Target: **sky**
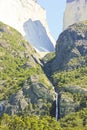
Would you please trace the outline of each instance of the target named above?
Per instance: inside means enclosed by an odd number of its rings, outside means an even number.
[[[48,25],[51,33],[55,39],[56,40],[57,40],[59,35],[62,31],[63,25],[63,15],[64,13],[66,0],[37,0],[40,5],[44,8],[45,8],[46,12]]]

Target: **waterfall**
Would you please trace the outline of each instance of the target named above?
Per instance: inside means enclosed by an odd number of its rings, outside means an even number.
[[[58,120],[58,93],[56,93],[56,120]]]

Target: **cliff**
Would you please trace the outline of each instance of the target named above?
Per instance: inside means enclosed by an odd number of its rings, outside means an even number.
[[[38,1],[32,0],[10,0],[6,1],[4,0],[0,0],[0,21],[1,21],[6,24],[9,25],[19,31],[26,39],[27,40],[33,45],[35,49],[42,52],[46,51],[47,52],[54,51],[55,41],[52,36],[49,30],[48,25],[46,19],[46,13],[45,9],[42,8],[37,2]]]
[[[52,69],[53,71],[60,70],[60,69],[63,70],[71,70],[77,68],[81,66],[84,66],[86,62],[87,50],[87,21],[83,21],[85,22],[81,22],[77,24],[71,25],[73,26],[68,27],[68,29],[62,32],[59,37],[57,41],[56,48],[56,56],[54,60],[52,65]]]
[[[57,41],[56,50],[56,54],[52,53],[46,55],[43,59],[43,66],[39,56],[29,43],[25,41],[21,34],[12,28],[0,22],[0,129],[3,130],[14,130],[12,129],[19,130],[31,129],[46,130],[71,130],[69,129],[76,130],[76,129],[83,130],[87,130],[87,21],[72,25],[68,29],[61,33]],[[55,112],[55,105],[57,102],[58,108],[58,117],[60,118],[57,123],[55,118],[50,117],[50,115],[54,116]],[[55,90],[58,94],[57,100],[55,104],[55,94],[53,86],[54,84]],[[44,71],[43,73],[42,67],[44,67]],[[46,73],[50,80],[46,77]],[[50,81],[53,83],[53,85],[51,84]]]
[[[59,105],[60,117],[62,117],[73,112],[75,112],[87,107],[87,74],[86,76],[87,70],[87,21],[85,21],[77,24],[71,25],[73,26],[68,27],[68,29],[61,33],[58,40],[57,39],[56,51],[56,55],[54,59],[51,64],[51,66],[52,80],[55,87],[59,94]]]
[[[81,21],[87,20],[87,12],[86,14],[87,10],[87,0],[67,0],[66,2],[66,6],[64,14],[63,24],[63,28],[64,30],[69,26],[75,23],[77,23]]]
[[[65,116],[73,112],[76,112],[82,109],[87,107],[87,21],[86,21],[75,24],[69,27],[64,31],[61,33],[57,41],[56,48],[56,53],[54,57],[54,54],[45,56],[44,63],[44,69],[47,75],[55,87],[56,92],[58,92],[59,114],[59,116],[60,118]]]

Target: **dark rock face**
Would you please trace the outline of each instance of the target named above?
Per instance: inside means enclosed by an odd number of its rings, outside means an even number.
[[[56,57],[52,64],[52,70],[53,72],[59,69],[63,69],[61,70],[68,69],[72,69],[74,67],[74,68],[78,66],[72,66],[73,67],[68,66],[68,63],[72,60],[74,60],[74,58],[85,57],[87,56],[87,32],[86,28],[87,30],[87,25],[80,23],[78,24],[74,24],[76,25],[71,26],[60,35],[58,41],[57,39],[56,52]],[[84,60],[79,62],[79,66],[84,64]]]
[[[52,106],[53,100],[54,98],[55,100],[55,93],[46,88],[46,86],[43,86],[45,85],[37,82],[35,83],[31,83],[31,85],[28,84],[28,81],[25,81],[25,83],[23,89],[21,89],[16,93],[10,96],[9,100],[6,100],[0,103],[0,114],[2,115],[4,112],[10,114],[8,115],[19,114],[21,111],[21,114],[26,113],[24,114],[35,115],[39,115],[50,114],[50,110]]]
[[[59,116],[60,118],[65,116],[66,115],[79,110],[86,107],[87,91],[86,74],[87,62],[87,22],[85,21],[71,26],[66,30],[62,33],[60,35],[57,41],[56,48],[56,56],[53,61],[50,62],[51,74],[53,78],[52,79],[55,88],[59,94],[60,95],[59,100]],[[83,69],[84,71],[84,72],[82,71]],[[74,75],[74,76],[71,75],[75,74]],[[69,73],[69,78],[68,76]],[[83,78],[83,83],[82,81]]]

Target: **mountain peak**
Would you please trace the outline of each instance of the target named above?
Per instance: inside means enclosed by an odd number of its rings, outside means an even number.
[[[46,19],[46,12],[37,2],[37,0],[10,0],[6,1],[4,0],[0,0],[0,21],[14,28],[18,31],[25,37],[28,42],[32,44],[35,49],[41,52],[47,51],[46,52],[54,51],[54,47],[55,41],[53,37],[51,36]]]

